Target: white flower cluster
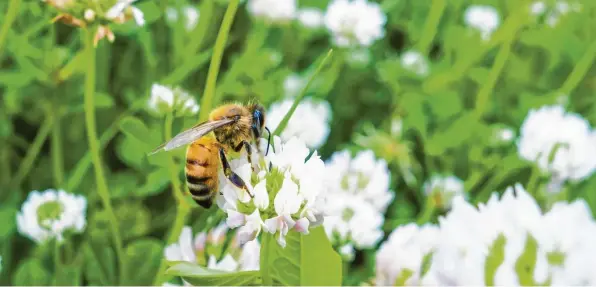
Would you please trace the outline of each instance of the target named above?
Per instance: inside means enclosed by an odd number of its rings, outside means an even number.
[[[327,102],[322,100],[316,101],[310,98],[305,98],[300,102],[290,120],[281,135],[281,140],[286,141],[293,137],[297,137],[304,141],[309,148],[319,148],[324,144],[330,132],[331,108]],[[277,103],[272,104],[267,114],[267,125],[272,131],[275,130],[292,106],[294,99],[289,98]]]
[[[177,8],[172,7],[168,7],[166,11],[166,17],[167,21],[171,23],[175,23],[180,20],[179,14],[183,14],[184,26],[187,31],[192,31],[197,25],[199,20],[200,14],[199,10],[195,6],[191,5],[187,5],[182,7],[180,12]]]
[[[435,175],[430,178],[430,180],[424,184],[423,189],[426,196],[431,196],[434,200],[434,205],[439,208],[450,208],[452,200],[457,196],[464,196],[464,184],[462,180],[454,176],[447,176]]]
[[[226,250],[225,254],[221,253],[228,229],[225,224],[221,224],[208,232],[199,232],[193,237],[191,226],[184,226],[177,242],[168,246],[164,250],[164,256],[169,261],[183,261],[195,263],[209,269],[225,271],[250,271],[259,269],[259,259],[260,243],[256,240],[241,244],[238,235],[231,240],[230,244]],[[188,282],[184,281],[184,286],[192,286]],[[167,283],[163,285],[176,286],[173,284]]]
[[[30,192],[20,211],[17,215],[17,226],[19,233],[29,238],[37,243],[42,243],[50,239],[55,238],[59,241],[63,241],[65,232],[82,233],[86,225],[86,214],[87,202],[85,197],[68,193],[62,190],[56,190],[50,189],[43,192],[35,191]]]
[[[264,18],[272,22],[279,22],[290,21],[294,19],[296,15],[297,5],[295,0],[250,0],[247,5],[247,8],[250,13],[256,17]]]
[[[394,286],[399,279],[403,280],[401,286],[410,286],[419,285],[420,281],[421,270],[424,262],[425,256],[433,251],[439,240],[439,228],[433,225],[428,225],[418,226],[414,222],[395,229],[377,251],[376,262],[376,278],[375,283],[379,286]]]
[[[500,199],[495,193],[486,204],[480,204],[477,209],[460,197],[455,197],[451,212],[439,219],[438,230],[427,230],[434,227],[418,228],[412,225],[396,229],[388,240],[379,250],[377,257],[377,283],[383,285],[393,284],[399,278],[409,285],[470,285],[481,286],[492,284],[496,285],[517,286],[521,284],[540,285],[549,282],[553,285],[596,285],[596,274],[591,267],[596,264],[596,246],[592,242],[596,235],[596,224],[585,202],[577,201],[572,203],[558,202],[548,212],[543,213],[535,201],[524,189],[521,185],[517,184],[515,188],[509,187]],[[433,254],[425,267],[422,258],[431,252]],[[493,269],[495,274],[484,274],[487,269]],[[405,253],[413,255],[397,256]]]
[[[232,228],[238,228],[238,239],[241,244],[256,238],[262,230],[276,235],[276,239],[283,248],[286,244],[285,237],[290,230],[294,230],[304,234],[309,234],[309,227],[313,227],[322,223],[323,217],[321,206],[324,199],[322,196],[325,192],[325,165],[315,151],[306,162],[309,151],[305,144],[297,137],[290,138],[287,142],[283,143],[276,135],[273,139],[274,146],[259,164],[260,170],[256,176],[252,176],[251,167],[245,157],[232,160],[229,165],[239,177],[243,179],[254,198],[250,197],[248,193],[231,184],[220,170],[220,192],[217,198],[217,204],[227,215],[227,225]]]
[[[539,109],[530,111],[521,127],[520,137],[518,143],[518,152],[524,159],[535,162],[543,171],[551,173],[553,178],[561,181],[570,180],[581,180],[591,175],[596,168],[596,134],[585,119],[576,114],[566,113],[563,106],[546,106]]]
[[[157,115],[162,115],[173,111],[177,113],[177,115],[193,115],[199,112],[199,106],[194,98],[190,94],[179,88],[172,89],[172,88],[158,84],[152,84],[151,95],[148,102],[148,106],[149,110]]]
[[[324,23],[324,15],[322,11],[318,9],[314,8],[303,8],[298,11],[297,17],[300,23],[304,26],[308,28],[314,29],[322,27]]]
[[[546,24],[553,27],[559,23],[561,17],[565,16],[571,12],[579,12],[583,9],[580,3],[575,1],[555,1],[554,6],[550,9],[545,1],[536,1],[530,4],[530,13],[535,16],[544,16]]]
[[[382,226],[384,219],[384,213],[393,198],[393,193],[389,190],[390,176],[386,161],[381,159],[377,160],[371,150],[359,152],[353,159],[348,151],[342,151],[334,153],[327,164],[328,190],[328,196],[334,199],[327,202],[325,206],[325,212],[330,215],[325,218],[324,227],[333,244],[339,247],[342,254],[348,259],[353,258],[354,248],[361,249],[372,248],[383,237]]]
[[[465,10],[464,16],[464,20],[467,25],[479,31],[481,36],[483,40],[488,40],[496,29],[500,26],[500,18],[497,10],[493,6],[479,5],[472,5]]]
[[[333,34],[334,41],[339,47],[344,47],[356,44],[363,46],[369,46],[375,41],[385,36],[384,26],[387,20],[379,4],[365,0],[333,0],[329,5],[326,12],[324,20],[326,28]]]
[[[110,8],[106,13],[106,18],[112,20],[119,22],[124,22],[126,17],[126,13],[130,12],[138,26],[143,26],[145,23],[143,11],[131,5],[138,0],[118,0],[115,5]]]
[[[429,64],[427,58],[418,51],[411,50],[404,53],[401,57],[401,65],[406,69],[420,76],[424,76],[428,75],[429,71]]]

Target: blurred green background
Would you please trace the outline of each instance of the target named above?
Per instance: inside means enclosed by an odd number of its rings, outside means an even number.
[[[324,160],[340,149],[370,149],[389,163],[395,200],[387,210],[384,229],[387,234],[400,224],[417,220],[426,206],[422,185],[433,173],[450,173],[463,180],[468,198],[475,203],[487,200],[491,191],[500,190],[516,182],[529,183],[535,165],[519,158],[514,140],[498,141],[498,132],[509,128],[518,136],[520,126],[530,109],[559,102],[596,125],[594,86],[596,73],[591,64],[596,54],[596,1],[578,1],[582,10],[560,13],[556,26],[548,23],[559,1],[543,1],[547,8],[540,14],[529,13],[532,1],[512,0],[377,0],[387,17],[383,37],[369,47],[336,48],[330,65],[317,76],[306,96],[329,101],[332,113],[329,136],[319,151]],[[71,284],[99,284],[90,273],[95,268],[114,268],[113,258],[89,258],[98,253],[113,257],[113,252],[86,253],[82,250],[111,249],[107,217],[97,193],[87,143],[83,108],[84,70],[76,62],[83,48],[81,29],[50,21],[58,13],[42,1],[0,1],[0,23],[3,40],[0,45],[0,222],[0,254],[3,258],[0,285],[42,283],[51,276],[51,246],[38,245],[17,233],[15,215],[30,191],[58,188],[87,197],[88,204],[86,233],[74,236],[69,252],[84,252],[66,265],[64,272],[73,272]],[[182,87],[200,102],[214,44],[228,1],[146,0],[134,4],[144,12],[146,23],[142,28],[130,22],[111,26],[116,36],[114,43],[102,40],[97,47],[96,92],[96,120],[103,164],[111,198],[127,248],[143,247],[146,253],[142,270],[128,278],[130,285],[150,285],[159,264],[167,235],[175,219],[177,204],[170,191],[170,169],[163,159],[148,160],[144,154],[163,141],[164,119],[150,114],[146,108],[153,83]],[[214,102],[257,100],[267,107],[287,97],[283,81],[293,73],[307,78],[334,43],[327,29],[308,29],[296,21],[276,25],[253,19],[243,3],[239,6],[226,44]],[[490,5],[498,11],[500,26],[487,41],[464,21],[464,11],[471,5]],[[352,285],[374,276],[374,250],[358,252],[346,280]],[[196,27],[188,32],[183,21],[169,22],[166,16],[167,7],[196,6],[201,13]],[[582,197],[596,210],[596,178],[592,177],[569,187],[563,199]],[[187,222],[200,231],[224,218],[220,211],[193,208]],[[403,66],[402,56],[413,49],[425,55],[429,72],[422,75]],[[174,119],[174,133],[197,122],[196,115]],[[329,0],[299,0],[298,7],[315,7],[325,11]],[[183,151],[173,152],[182,176]],[[390,131],[397,120],[403,124],[399,136]],[[15,14],[7,13],[14,2],[20,2]],[[11,26],[5,25],[12,16],[16,17]]]

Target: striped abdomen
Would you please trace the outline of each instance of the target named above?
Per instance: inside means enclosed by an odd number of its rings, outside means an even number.
[[[208,137],[203,137],[189,145],[187,149],[185,170],[187,186],[194,200],[200,205],[205,208],[209,208],[212,204],[218,189],[218,168],[220,163],[219,154],[219,146],[215,139]]]

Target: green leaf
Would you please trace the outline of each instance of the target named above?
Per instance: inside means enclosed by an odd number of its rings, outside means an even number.
[[[96,92],[94,102],[96,107],[101,108],[108,108],[113,106],[114,104],[114,102],[113,97],[108,94],[104,93]]]
[[[524,251],[519,257],[515,264],[515,269],[518,276],[519,284],[522,286],[537,286],[538,284],[534,279],[534,271],[536,262],[537,254],[537,243],[535,239],[528,233],[525,246]]]
[[[207,269],[196,264],[185,262],[179,262],[175,263],[168,263],[172,266],[166,270],[166,275],[178,276],[195,286],[236,286],[257,285],[261,284],[261,279],[258,271],[225,272],[223,271]]]
[[[0,209],[0,221],[3,222],[0,226],[0,242],[3,242],[5,238],[9,236],[13,231],[15,227],[17,208],[10,206],[3,206],[7,203],[3,203]]]
[[[341,257],[333,249],[322,227],[317,227],[310,230],[310,234],[304,235],[292,230],[286,235],[286,247],[282,248],[275,240],[270,240],[269,249],[269,260],[268,264],[271,275],[274,280],[286,286],[340,286],[342,282],[342,264]],[[262,246],[261,252],[267,247]],[[274,236],[269,234],[263,234],[266,236]]]
[[[53,283],[56,286],[81,286],[82,272],[82,266],[76,262],[72,264],[64,265],[64,264],[60,266],[60,268],[56,270],[56,274],[54,274]]]
[[[23,263],[19,265],[13,277],[13,285],[20,286],[41,286],[50,284],[51,277],[50,273],[46,270],[44,268],[41,262],[37,259],[26,259]]]
[[[90,286],[91,285],[101,286],[112,285],[116,285],[115,255],[113,250],[108,246],[101,244],[94,244],[93,247],[90,243],[86,243],[83,248],[85,261],[84,270],[84,275]]]
[[[146,126],[141,120],[133,116],[129,116],[124,118],[120,121],[120,128],[123,133],[142,142],[144,142],[151,137],[149,129]]]
[[[163,249],[160,241],[152,239],[141,239],[128,245],[125,252],[126,256],[125,264],[127,265],[127,269],[129,273],[124,275],[122,282],[123,285],[142,285],[146,286],[151,285],[156,273],[157,273],[161,262]]]
[[[484,281],[486,286],[494,286],[494,278],[498,267],[502,264],[504,260],[504,256],[506,240],[505,236],[501,233],[493,242],[489,250],[489,254],[487,255],[484,269],[485,271],[484,277]]]
[[[170,182],[169,171],[165,168],[161,168],[156,170],[155,170],[148,174],[145,184],[139,188],[135,190],[135,195],[140,196],[148,196],[158,194],[164,191],[164,189]]]

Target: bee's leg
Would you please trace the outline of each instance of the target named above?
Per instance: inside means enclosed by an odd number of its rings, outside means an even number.
[[[221,160],[225,176],[227,177],[230,182],[239,188],[245,191],[253,198],[254,196],[248,189],[244,181],[237,174],[233,172],[228,162],[223,148],[219,147],[219,153]]]
[[[244,147],[247,153],[247,159],[251,167],[252,172],[255,172],[255,169],[252,163],[252,152],[251,145],[246,141],[242,141],[241,143],[237,145],[234,149],[236,152],[240,152],[243,147]]]

